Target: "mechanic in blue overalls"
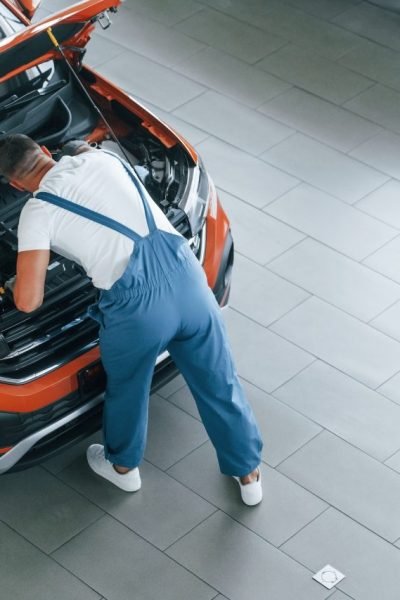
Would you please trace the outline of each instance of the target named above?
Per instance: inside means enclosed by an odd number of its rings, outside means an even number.
[[[138,466],[143,458],[147,434],[149,393],[156,359],[164,350],[168,351],[183,375],[194,397],[202,420],[216,451],[221,473],[234,477],[239,484],[243,503],[257,505],[262,499],[260,462],[263,443],[252,410],[245,397],[236,372],[219,307],[207,283],[204,272],[185,238],[178,233],[146,191],[131,168],[116,155],[100,150],[83,151],[55,162],[47,150],[23,134],[13,134],[0,138],[0,173],[16,187],[34,194],[22,210],[19,222],[17,272],[13,288],[16,307],[26,313],[36,309],[43,303],[45,275],[49,262],[50,248],[82,265],[95,286],[101,289],[99,303],[89,308],[89,316],[98,321],[101,357],[107,376],[103,422],[104,444],[92,444],[87,451],[88,463],[94,472],[126,491],[135,492],[142,486]]]

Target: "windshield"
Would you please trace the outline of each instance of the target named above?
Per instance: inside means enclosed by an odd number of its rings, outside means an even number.
[[[17,98],[30,91],[46,87],[54,72],[54,68],[53,61],[47,61],[47,62],[27,70],[0,84],[0,104],[14,96]],[[0,3],[0,39],[3,39],[21,30],[25,27],[4,5]]]

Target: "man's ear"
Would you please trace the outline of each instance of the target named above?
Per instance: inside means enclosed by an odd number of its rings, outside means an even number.
[[[14,180],[10,180],[9,183],[10,185],[20,191],[28,191],[23,187],[19,184],[19,183]]]
[[[44,154],[45,153],[48,157],[52,158],[52,154],[51,153],[47,147],[42,145],[41,147],[40,145],[40,147]]]

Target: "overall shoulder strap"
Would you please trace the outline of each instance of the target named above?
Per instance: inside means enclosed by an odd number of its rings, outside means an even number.
[[[66,210],[84,217],[99,224],[114,230],[126,236],[136,242],[143,238],[132,230],[117,221],[90,209],[87,208],[76,203],[47,192],[39,192],[35,197],[50,203]]]
[[[143,205],[145,213],[147,223],[150,233],[157,229],[152,211],[146,198],[146,196],[143,190],[144,187],[142,182],[139,180],[137,175],[129,164],[124,160],[117,155],[113,153],[106,150],[102,150],[102,152],[106,153],[120,161],[125,170],[136,188],[142,200]]]

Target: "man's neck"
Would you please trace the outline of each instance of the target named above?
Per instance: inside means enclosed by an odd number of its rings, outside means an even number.
[[[34,175],[33,180],[35,185],[35,189],[38,189],[42,180],[44,177],[48,172],[50,170],[56,165],[56,161],[53,161],[55,160],[49,158],[48,160],[42,162],[44,163],[39,165]]]

